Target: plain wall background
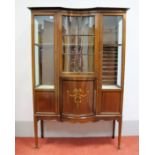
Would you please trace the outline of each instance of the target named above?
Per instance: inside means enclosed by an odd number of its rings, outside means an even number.
[[[15,118],[16,122],[16,136],[33,136],[33,117],[32,94],[32,81],[31,72],[32,74],[31,65],[31,17],[30,10],[26,7],[35,6],[55,7],[59,6],[64,7],[78,8],[101,7],[125,7],[130,8],[127,14],[127,21],[126,44],[126,56],[125,79],[124,99],[123,116],[123,135],[138,135],[138,119],[139,121],[138,112],[138,51],[138,0],[110,0],[92,0],[88,1],[78,0],[25,0],[16,0],[16,9],[15,13],[16,17],[15,35],[16,47],[15,49],[16,53],[16,65],[15,63],[16,71],[16,75],[15,94],[16,92],[15,101],[15,106],[16,114]],[[62,123],[49,121],[45,123],[45,136],[106,136],[111,134],[111,122],[104,122],[102,121],[95,123],[78,124]]]

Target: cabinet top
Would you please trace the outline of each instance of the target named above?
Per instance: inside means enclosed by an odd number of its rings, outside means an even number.
[[[58,7],[28,7],[28,9],[33,10],[54,10],[58,11],[56,10],[69,11],[116,11],[121,12],[125,12],[130,8],[121,8],[115,7],[117,8],[109,7],[101,7],[87,8],[72,8]]]

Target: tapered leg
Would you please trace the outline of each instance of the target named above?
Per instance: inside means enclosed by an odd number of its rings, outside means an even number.
[[[115,120],[113,120],[113,130],[112,137],[114,140],[115,136]]]
[[[38,121],[36,116],[34,116],[34,129],[35,143],[35,147],[38,148]]]
[[[43,120],[40,121],[41,133],[41,138],[44,138],[44,124]]]
[[[120,149],[121,143],[121,139],[122,125],[122,119],[121,117],[118,121],[119,125],[118,134],[118,149]]]

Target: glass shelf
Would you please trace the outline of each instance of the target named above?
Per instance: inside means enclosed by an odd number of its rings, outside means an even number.
[[[94,44],[81,44],[83,45],[77,44],[63,44],[63,46],[94,46]]]
[[[74,56],[78,55],[76,56],[81,55],[85,55],[90,56],[94,56],[94,54],[75,54],[67,53],[63,53],[63,55],[72,55],[70,56],[76,55]]]
[[[103,47],[115,47],[122,46],[122,44],[115,44],[111,43],[110,43],[103,44]]]
[[[69,36],[67,37],[72,36],[76,36],[74,37],[83,36],[90,36],[95,37],[95,35],[93,34],[63,34],[63,36]]]
[[[36,43],[33,45],[41,47],[44,46],[50,46],[48,47],[53,46],[55,45],[51,43],[50,43]]]
[[[41,86],[36,86],[35,90],[36,89],[45,89],[54,90],[55,89],[54,85],[39,85]]]
[[[119,86],[115,85],[102,85],[102,88],[100,89],[121,89]]]

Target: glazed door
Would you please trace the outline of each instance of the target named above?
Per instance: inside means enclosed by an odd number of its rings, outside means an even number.
[[[32,67],[33,73],[33,78],[34,104],[34,109],[35,113],[39,115],[48,114],[56,114],[58,113],[57,94],[57,84],[56,86],[57,80],[56,74],[57,72],[55,68],[56,64],[55,58],[56,60],[56,48],[55,50],[56,42],[55,38],[56,24],[56,18],[55,14],[48,14],[44,13],[40,14],[36,13],[33,13],[32,30],[32,43],[33,41],[32,47],[33,69]]]
[[[61,63],[60,71],[61,75],[60,83],[61,83],[61,92],[62,112],[62,116],[74,116],[78,117],[94,115],[95,95],[96,86],[95,75],[95,41],[95,15],[81,15],[75,14],[71,16],[67,15],[62,15],[61,34]]]
[[[100,19],[101,28],[101,32],[100,36],[101,40],[101,44],[100,49],[101,53],[101,58],[100,63],[101,61],[100,78],[100,98],[99,107],[97,113],[100,114],[120,114],[121,110],[122,100],[122,93],[124,69],[124,40],[124,35],[123,31],[124,27],[123,28],[124,20],[123,16],[121,13],[116,15],[117,14],[110,14],[106,13],[106,14],[101,15],[101,21]]]
[[[93,16],[62,16],[62,64],[62,70],[61,68],[62,73],[66,74],[67,73],[71,73],[67,75],[69,75],[77,73],[82,74],[94,73],[94,50],[95,30],[95,17]]]

